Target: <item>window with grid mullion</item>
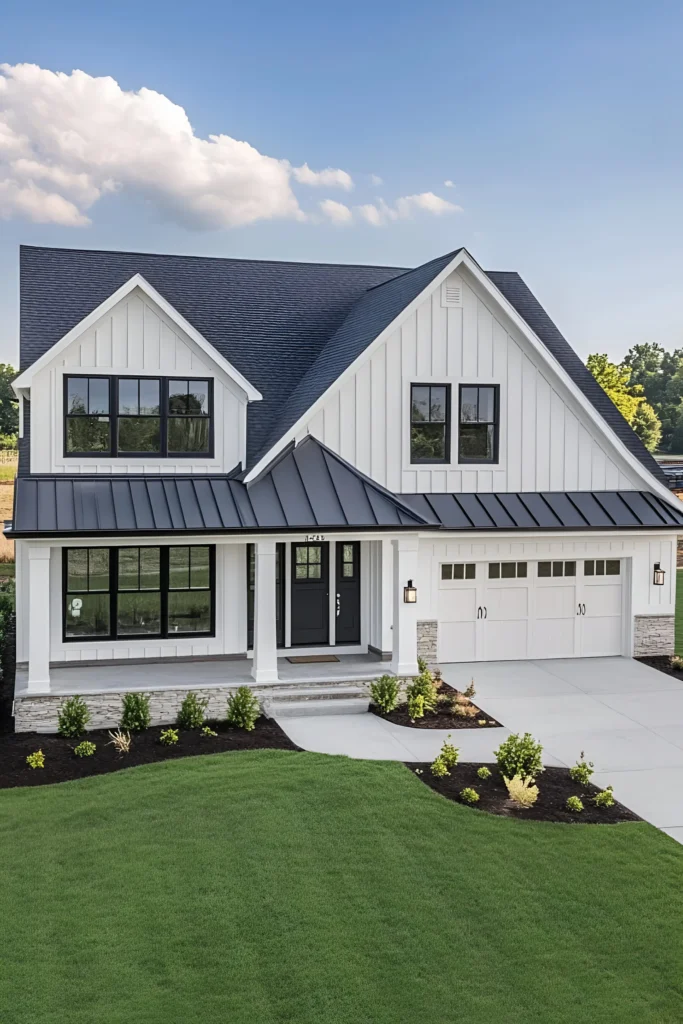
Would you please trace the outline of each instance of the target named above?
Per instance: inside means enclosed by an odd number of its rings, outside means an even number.
[[[449,461],[450,403],[450,385],[412,384],[410,395],[410,429],[411,463],[441,463]]]

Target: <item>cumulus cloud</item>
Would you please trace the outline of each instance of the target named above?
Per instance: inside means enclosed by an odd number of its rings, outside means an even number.
[[[319,206],[324,215],[335,224],[339,225],[343,225],[351,223],[353,219],[353,214],[350,208],[344,204],[331,199],[327,199],[320,202]]]
[[[374,186],[381,186],[383,183],[383,179],[379,176],[373,173],[370,177],[371,184]]]
[[[455,188],[455,184],[452,180],[448,179],[447,178],[444,182],[444,186],[450,188]]]
[[[359,215],[370,224],[377,227],[383,226],[392,221],[410,219],[416,211],[425,211],[437,216],[462,212],[462,207],[452,203],[438,196],[431,191],[398,198],[392,207],[380,198],[376,203],[366,204],[357,207]]]
[[[301,185],[351,188],[354,183],[346,171],[330,168],[317,172],[305,165],[295,168],[286,160],[265,155],[247,142],[222,134],[197,137],[184,109],[154,90],[123,91],[112,77],[95,78],[83,72],[55,73],[30,64],[0,67],[0,217],[24,217],[35,222],[80,226],[90,223],[86,212],[105,194],[121,190],[147,200],[165,216],[193,229],[226,228],[274,218],[307,219],[292,188],[292,179]]]

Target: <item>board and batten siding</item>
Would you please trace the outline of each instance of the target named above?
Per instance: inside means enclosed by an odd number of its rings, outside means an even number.
[[[608,441],[591,432],[577,402],[551,369],[520,335],[503,325],[504,316],[497,317],[488,302],[459,276],[463,294],[462,308],[444,308],[438,285],[381,345],[359,365],[355,373],[340,383],[298,433],[297,441],[309,432],[369,476],[395,492],[465,492],[630,489],[641,486],[635,474]],[[481,467],[458,463],[457,436],[458,384],[500,384],[500,455],[498,465]],[[411,465],[409,449],[410,384],[418,382],[451,384],[451,464],[441,466]]]
[[[69,347],[35,376],[31,389],[31,473],[191,473],[228,472],[244,459],[246,450],[246,395],[212,362],[210,358],[141,291],[136,289],[73,342]],[[127,459],[98,456],[92,458],[64,457],[63,380],[65,374],[73,373],[96,374],[214,378],[214,458],[192,457],[177,460],[147,456]]]

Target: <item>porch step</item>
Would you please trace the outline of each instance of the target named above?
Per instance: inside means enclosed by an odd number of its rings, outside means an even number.
[[[270,701],[264,711],[268,717],[277,719],[326,715],[335,715],[362,714],[367,712],[369,707],[369,699],[365,697],[351,697],[331,700],[310,700]]]
[[[291,701],[334,701],[347,698],[362,697],[368,698],[368,688],[361,685],[346,682],[346,683],[334,686],[322,685],[300,685],[289,688],[279,688],[262,695],[264,704],[271,703],[287,703]]]

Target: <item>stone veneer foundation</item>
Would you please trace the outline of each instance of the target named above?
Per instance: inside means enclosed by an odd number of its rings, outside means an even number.
[[[673,615],[643,615],[634,617],[634,656],[648,656],[673,655],[675,638],[675,621]]]
[[[437,620],[423,620],[417,622],[417,651],[418,657],[425,660],[429,669],[434,669],[438,667],[437,652],[438,630],[438,624]]]

